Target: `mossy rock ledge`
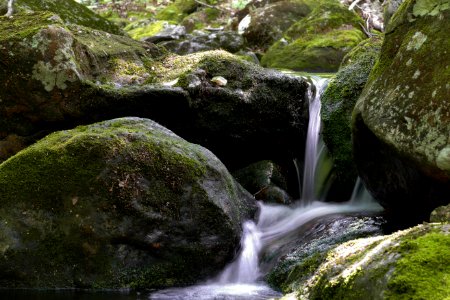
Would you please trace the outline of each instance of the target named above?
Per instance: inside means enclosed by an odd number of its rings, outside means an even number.
[[[387,210],[395,221],[413,225],[428,219],[431,212],[435,207],[448,204],[450,197],[450,103],[449,99],[450,91],[450,40],[447,33],[450,29],[450,5],[448,1],[407,0],[403,3],[391,19],[386,31],[380,57],[370,75],[367,83],[355,107],[353,117],[354,156],[360,176],[371,193]]]
[[[83,5],[73,0],[15,0],[14,5],[14,13],[26,13],[44,11],[50,11],[60,16],[63,21],[67,24],[75,24],[84,26],[99,30],[105,31],[114,34],[121,34],[122,32],[119,27],[110,21],[98,15]],[[0,0],[0,16],[6,13],[7,4],[8,0]]]
[[[333,159],[333,172],[335,180],[329,193],[336,199],[350,199],[351,195],[357,176],[357,171],[353,160],[352,147],[352,113],[355,105],[368,79],[370,72],[376,61],[381,49],[382,40],[382,36],[375,36],[363,41],[345,56],[338,72],[330,81],[326,89],[321,98],[322,105],[321,110],[321,119],[323,123],[322,130],[322,136],[331,156]]]
[[[360,24],[364,21],[355,13],[342,5],[337,1],[323,1],[320,5],[313,9],[309,14],[292,25],[284,32],[282,37],[270,47],[261,59],[261,64],[266,67],[274,68],[289,69],[298,71],[321,72],[333,72],[337,71],[343,58],[348,52],[365,38],[364,34],[360,28]]]
[[[235,181],[221,162],[207,149],[187,142],[170,131],[149,119],[121,118],[53,133],[19,153],[0,165],[0,193],[2,200],[0,206],[0,286],[14,288],[157,288],[190,284],[218,272],[232,257],[239,244],[242,221],[252,217],[256,210],[254,199]]]
[[[331,300],[344,299],[352,300],[369,299],[377,300],[392,299],[448,299],[450,292],[450,225],[434,223],[414,227],[388,235],[363,238],[345,242],[324,253],[318,253],[299,262],[289,275],[290,283],[288,289],[294,291],[281,299],[327,299]]]

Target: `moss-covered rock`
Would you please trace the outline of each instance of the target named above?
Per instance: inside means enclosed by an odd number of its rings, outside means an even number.
[[[381,49],[382,39],[380,36],[375,36],[362,42],[349,53],[344,58],[338,73],[330,80],[327,88],[321,98],[322,103],[321,118],[323,123],[322,130],[323,139],[333,160],[333,171],[335,175],[335,180],[331,191],[336,199],[349,199],[357,176],[356,166],[354,164],[352,152],[351,121],[354,106],[364,87]]]
[[[285,298],[290,299],[294,297],[301,299],[433,299],[447,299],[450,295],[450,244],[449,225],[421,225],[386,236],[381,236],[355,240],[344,243],[331,250],[324,256],[324,260],[309,270],[306,279],[302,279],[298,282],[293,293]]]
[[[238,182],[248,191],[253,194],[256,200],[261,200],[267,203],[275,203],[288,204],[292,201],[286,192],[287,186],[287,182],[282,169],[271,161],[261,161],[252,164],[246,167],[233,172],[233,175]]]
[[[2,105],[0,107],[0,139],[10,134],[16,134],[23,137],[32,136],[48,128],[48,122],[60,123],[70,119],[79,118],[84,105],[91,106],[102,96],[95,94],[104,89],[142,83],[152,77],[150,66],[152,58],[144,45],[129,38],[77,25],[66,25],[58,16],[51,12],[32,12],[34,13],[15,14],[13,18],[0,17],[0,55],[2,63],[0,70],[0,97]]]
[[[380,57],[373,70],[355,108],[353,129],[355,157],[359,172],[366,186],[374,197],[392,214],[393,219],[413,224],[422,220],[427,220],[432,210],[439,205],[447,204],[450,197],[450,102],[448,98],[450,91],[450,57],[448,53],[450,41],[445,33],[450,30],[450,6],[447,1],[408,0],[404,2],[391,20],[387,29]],[[405,213],[404,207],[408,207],[408,213]]]
[[[297,21],[310,13],[311,9],[304,1],[298,0],[291,0],[289,1],[276,1],[276,2],[250,11],[249,15],[250,19],[250,23],[243,33],[249,46],[259,50],[264,51],[277,40],[281,38],[284,31]]]
[[[203,147],[189,143],[150,119],[122,118],[54,133],[24,150],[0,165],[0,194],[2,198],[0,206],[0,286],[5,287],[60,288],[86,287],[91,288],[158,288],[192,283],[221,269],[232,256],[239,243],[241,221],[252,216],[256,209],[253,198],[237,184],[220,161],[210,152]]]
[[[294,24],[284,33],[283,37],[270,47],[261,60],[261,64],[266,67],[290,69],[299,71],[328,72],[336,71],[346,53],[347,53],[360,42],[364,39],[364,34],[360,29],[360,25],[363,21],[360,17],[339,3],[332,1],[327,1],[313,10],[307,17],[300,20]]]
[[[430,220],[431,222],[435,222],[450,223],[450,204],[446,204],[448,205],[438,207],[434,210],[433,211],[430,216]]]
[[[15,0],[14,6],[16,14],[17,13],[45,11],[49,11],[60,16],[63,21],[67,24],[76,24],[91,28],[108,32],[114,34],[119,34],[121,33],[120,29],[116,25],[104,18],[98,15],[89,9],[84,5],[72,0],[66,0],[62,1],[56,0]],[[1,0],[6,4],[9,0]]]
[[[273,247],[277,251],[269,250],[263,258],[263,266],[269,261],[277,259],[267,276],[268,282],[275,288],[280,290],[284,293],[290,293],[297,290],[302,284],[314,274],[317,269],[325,260],[328,252],[343,243],[358,238],[381,235],[384,221],[381,217],[374,216],[350,215],[330,215],[332,216],[321,217],[306,224],[296,231],[296,237],[283,240],[284,244]]]
[[[184,18],[195,11],[199,5],[196,1],[192,0],[175,0],[174,2],[163,9],[163,10],[159,11],[155,17],[159,20],[173,21],[177,23],[181,22]]]
[[[154,68],[157,74],[165,74],[160,80],[169,81],[177,79],[176,85],[187,91],[190,95],[189,108],[192,120],[174,131],[191,141],[204,145],[213,152],[232,170],[246,166],[253,162],[269,158],[283,167],[292,166],[293,157],[302,156],[308,117],[306,96],[307,82],[303,79],[285,75],[279,72],[268,70],[223,51],[212,51],[183,56],[174,56],[164,61],[165,72],[159,71],[159,67]],[[226,86],[219,86],[211,79],[219,75],[227,80]]]

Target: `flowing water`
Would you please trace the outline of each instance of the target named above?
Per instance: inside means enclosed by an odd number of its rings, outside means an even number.
[[[281,295],[269,288],[262,280],[263,274],[259,267],[259,258],[266,247],[276,245],[276,242],[295,232],[303,225],[317,218],[329,215],[341,213],[374,212],[380,211],[381,207],[373,201],[358,178],[351,200],[345,203],[326,203],[315,201],[318,197],[317,192],[317,168],[319,164],[321,149],[319,140],[320,124],[320,96],[327,83],[326,79],[314,79],[315,88],[311,88],[309,108],[310,116],[305,153],[305,159],[302,189],[300,202],[292,207],[281,205],[259,203],[259,213],[258,222],[248,221],[243,224],[243,232],[240,252],[234,261],[227,266],[217,277],[203,284],[184,288],[175,288],[159,291],[150,295],[150,299],[219,299],[223,300],[230,299],[273,299]],[[296,168],[301,169],[297,163]]]

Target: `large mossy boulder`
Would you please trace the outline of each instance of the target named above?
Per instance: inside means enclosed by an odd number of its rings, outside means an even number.
[[[301,19],[290,27],[283,35],[283,37],[270,47],[261,60],[261,64],[266,67],[288,69],[300,71],[323,72],[332,72],[337,71],[344,56],[354,47],[365,38],[364,34],[361,30],[362,19],[357,15],[336,1],[326,1],[317,7],[306,17]]]
[[[256,209],[254,199],[235,181],[221,162],[207,149],[188,142],[151,120],[135,118],[121,118],[53,133],[0,165],[0,220],[0,285],[4,288],[155,288],[191,284],[218,271],[232,258],[240,239],[242,221],[252,217]]]
[[[387,299],[447,299],[450,295],[450,226],[439,224],[421,225],[385,236],[378,236],[348,241],[318,256],[312,255],[298,263],[290,276],[290,288],[294,291],[284,299],[347,299],[351,300],[370,299],[376,300]]]
[[[153,44],[139,42],[129,38],[75,25],[67,26],[50,11],[30,14],[17,14],[11,19],[0,16],[0,55],[2,67],[0,71],[0,132],[2,161],[23,145],[28,144],[49,132],[71,128],[77,125],[124,116],[134,116],[150,118],[188,139],[209,148],[227,164],[241,167],[262,159],[281,159],[290,165],[293,157],[302,156],[307,120],[306,81],[262,68],[223,51],[212,51],[183,56],[169,54]],[[226,85],[216,81],[218,75],[227,79]]]
[[[83,5],[73,0],[15,0],[14,5],[14,9],[15,13],[25,13],[43,11],[49,11],[60,16],[63,21],[67,24],[75,24],[115,34],[119,34],[121,33],[120,29],[116,25],[104,18],[98,15]],[[3,15],[6,10],[8,0],[0,0],[0,15]]]
[[[322,136],[325,143],[333,160],[333,165],[334,181],[330,191],[334,199],[346,200],[350,198],[357,176],[357,171],[354,163],[352,151],[352,113],[355,105],[366,83],[372,68],[373,67],[380,52],[383,37],[375,36],[363,41],[345,56],[338,72],[329,82],[327,88],[321,98],[322,104],[321,112],[322,128]]]
[[[393,221],[413,224],[423,220],[427,220],[433,208],[448,203],[450,198],[450,100],[450,57],[448,53],[450,42],[447,33],[450,29],[450,5],[448,1],[406,0],[391,20],[387,29],[379,60],[372,71],[364,90],[355,108],[353,129],[355,158],[360,176],[371,193],[387,210],[391,214]]]
[[[265,51],[276,41],[282,37],[284,31],[297,21],[312,12],[310,6],[306,4],[306,1],[298,0],[290,0],[286,1],[279,1],[251,10],[247,18],[251,18],[247,28],[243,31],[243,36],[246,40],[248,45],[253,48],[261,51]]]

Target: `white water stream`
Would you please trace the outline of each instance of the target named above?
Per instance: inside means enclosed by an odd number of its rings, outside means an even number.
[[[380,211],[381,207],[371,199],[358,179],[351,199],[345,203],[327,203],[316,201],[315,188],[316,169],[320,155],[319,143],[320,121],[320,96],[327,83],[324,79],[315,80],[316,91],[310,93],[310,118],[305,153],[305,160],[302,191],[302,197],[299,204],[292,207],[281,205],[259,203],[260,211],[257,225],[252,221],[248,221],[243,224],[243,232],[240,252],[234,261],[227,266],[218,277],[203,284],[184,288],[176,288],[159,291],[150,295],[150,299],[181,299],[185,300],[210,299],[230,300],[239,299],[273,299],[281,295],[270,289],[262,280],[262,275],[259,268],[259,259],[263,248],[276,244],[275,242],[298,230],[301,226],[317,218],[333,214],[360,212],[373,212]]]

